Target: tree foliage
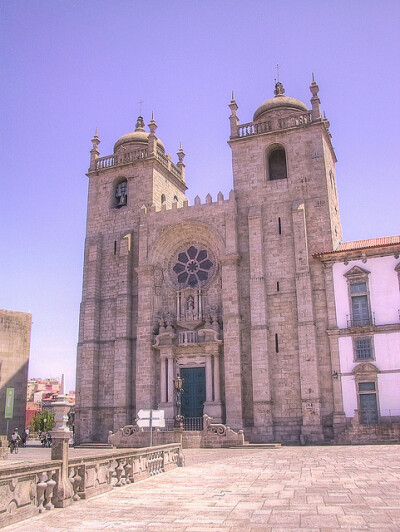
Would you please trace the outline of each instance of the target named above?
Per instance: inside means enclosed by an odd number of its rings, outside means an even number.
[[[42,431],[48,431],[53,429],[55,425],[54,413],[50,410],[45,410],[42,412],[37,412],[31,420],[31,430],[35,432]]]

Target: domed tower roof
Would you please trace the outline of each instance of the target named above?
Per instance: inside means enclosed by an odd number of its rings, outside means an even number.
[[[120,145],[131,144],[140,147],[147,146],[150,133],[146,132],[144,128],[144,122],[143,117],[139,116],[136,124],[135,131],[124,135],[118,139],[114,146],[114,153]],[[157,144],[165,151],[164,145],[158,137]]]
[[[294,98],[284,96],[285,89],[283,87],[282,83],[277,82],[275,86],[275,97],[271,98],[260,105],[255,112],[253,117],[253,121],[257,121],[265,114],[269,113],[270,111],[278,109],[278,108],[296,111],[309,111],[306,105],[300,101]]]

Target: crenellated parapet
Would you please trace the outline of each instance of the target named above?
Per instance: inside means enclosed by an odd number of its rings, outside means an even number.
[[[170,207],[165,203],[161,204],[161,209],[158,209],[154,204],[149,207],[143,205],[141,209],[141,213],[143,216],[155,213],[163,213],[166,211],[177,211],[190,210],[191,212],[196,211],[197,207],[204,208],[211,206],[223,205],[227,206],[235,204],[235,195],[233,190],[231,190],[227,199],[226,200],[222,192],[218,192],[216,199],[213,201],[211,194],[207,194],[204,201],[202,202],[200,197],[196,195],[193,205],[189,205],[189,200],[184,200],[180,206],[178,202],[173,201]]]

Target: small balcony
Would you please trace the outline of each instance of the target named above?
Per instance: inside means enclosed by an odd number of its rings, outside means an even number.
[[[359,327],[374,326],[375,324],[375,314],[374,312],[369,316],[364,316],[356,317],[349,315],[345,316],[347,317],[347,326],[348,328],[355,327]]]
[[[195,331],[183,331],[179,332],[179,344],[182,345],[193,344],[197,343],[197,332]]]

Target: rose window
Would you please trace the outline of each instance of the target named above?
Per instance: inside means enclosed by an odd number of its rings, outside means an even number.
[[[195,246],[191,246],[185,251],[178,254],[177,261],[173,268],[173,270],[176,274],[179,285],[187,285],[193,287],[204,284],[209,278],[211,274],[211,270],[214,264],[208,256],[207,250],[202,249],[198,250]]]

